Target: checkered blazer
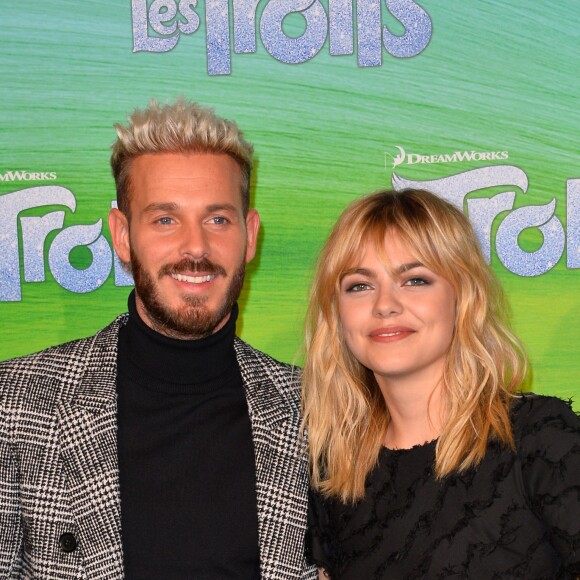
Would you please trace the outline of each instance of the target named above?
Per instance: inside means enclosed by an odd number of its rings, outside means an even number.
[[[118,330],[127,319],[125,314],[94,336],[51,348],[36,354],[0,363],[0,579],[110,579],[123,577],[119,483],[116,442],[116,362]],[[307,491],[306,462],[298,447],[299,418],[298,383],[292,370],[236,338],[235,348],[247,396],[255,452],[261,574],[263,580],[315,579],[315,570],[305,564],[303,544],[306,525]]]

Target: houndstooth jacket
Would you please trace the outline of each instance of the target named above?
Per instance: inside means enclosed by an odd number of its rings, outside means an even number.
[[[0,579],[104,579],[123,578],[119,482],[116,441],[116,362],[118,330],[127,319],[125,314],[94,336],[51,348],[36,354],[0,363]],[[246,392],[255,452],[261,574],[263,580],[315,579],[315,570],[305,564],[303,543],[306,525],[307,495],[306,462],[298,447],[299,413],[297,380],[291,369],[236,338],[235,348]]]

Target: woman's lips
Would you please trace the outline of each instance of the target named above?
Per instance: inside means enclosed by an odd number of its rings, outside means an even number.
[[[407,338],[415,332],[413,329],[407,327],[397,326],[393,326],[391,327],[385,327],[376,329],[371,332],[370,335],[371,340],[378,342],[396,342]]]

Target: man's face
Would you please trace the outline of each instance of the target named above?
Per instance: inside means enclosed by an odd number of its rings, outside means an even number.
[[[244,219],[242,205],[240,168],[232,158],[224,154],[200,153],[163,153],[142,155],[134,160],[130,169],[130,220],[120,210],[112,209],[109,220],[114,246],[121,261],[130,262],[135,283],[137,310],[145,323],[164,335],[184,339],[200,338],[214,333],[224,325],[241,290],[245,266],[254,256],[259,225],[258,213],[252,209]]]

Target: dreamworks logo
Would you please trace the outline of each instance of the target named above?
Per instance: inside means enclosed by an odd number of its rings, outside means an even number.
[[[9,170],[11,171],[0,172],[0,182],[12,182],[19,181],[17,182],[42,181],[53,181],[57,179],[57,172],[36,172],[25,170],[19,170],[15,171]]]
[[[406,153],[403,147],[396,146],[399,152],[396,157],[385,151],[385,167],[387,167],[387,160],[392,158],[392,167],[395,168],[402,164],[412,165],[419,164],[453,163],[467,161],[492,161],[505,160],[509,159],[509,151],[493,151],[483,152],[474,150],[466,151],[456,151],[450,154],[439,154],[425,155],[414,153]]]

